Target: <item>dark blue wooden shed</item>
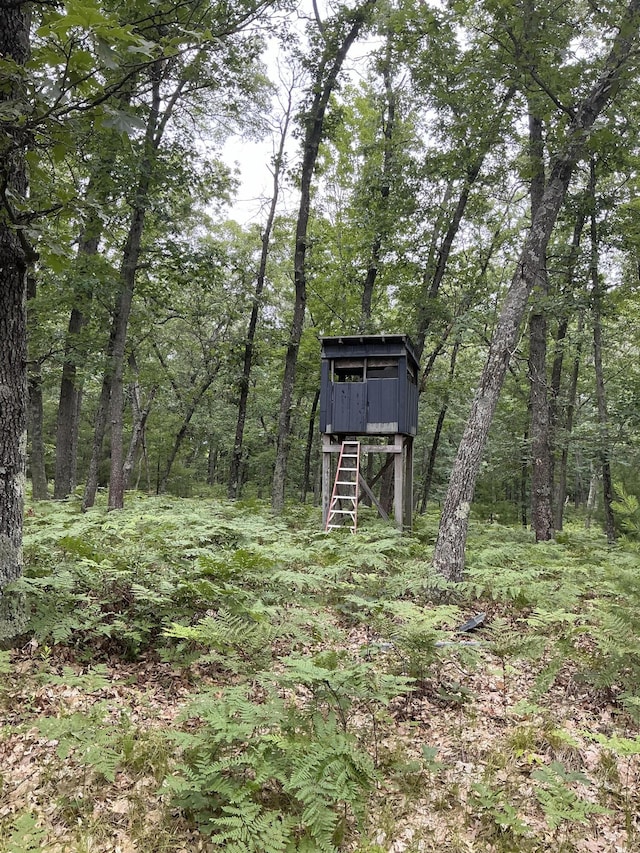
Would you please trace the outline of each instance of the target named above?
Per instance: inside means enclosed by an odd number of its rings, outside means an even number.
[[[419,366],[410,339],[405,335],[384,335],[366,336],[355,335],[322,338],[321,367],[320,432],[337,435],[415,435],[417,431],[418,411],[418,376]]]
[[[364,454],[386,454],[388,458],[382,469],[368,484],[360,471],[357,478],[363,493],[367,494],[385,519],[388,515],[372,491],[375,482],[392,462],[394,474],[393,510],[396,524],[400,529],[411,527],[412,505],[413,437],[417,433],[419,364],[407,335],[347,335],[321,338],[321,363],[320,430],[323,435],[323,521],[327,526],[331,513],[340,512],[353,516],[353,511],[334,509],[340,477],[337,471],[334,481],[332,459],[345,450],[342,443],[357,436],[366,436],[370,442],[359,446]]]

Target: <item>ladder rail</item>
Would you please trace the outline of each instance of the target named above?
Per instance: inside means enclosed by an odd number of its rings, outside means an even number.
[[[343,521],[350,520],[349,530],[354,534],[357,529],[357,510],[359,498],[360,463],[360,441],[343,441],[341,448],[325,526],[325,532],[346,526]],[[343,504],[351,504],[351,508],[344,509]],[[349,479],[350,475],[354,475],[353,479]],[[346,488],[354,490],[347,492]]]

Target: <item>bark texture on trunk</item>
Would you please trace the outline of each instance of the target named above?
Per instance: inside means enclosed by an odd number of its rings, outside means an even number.
[[[300,202],[297,219],[295,237],[294,270],[295,301],[286,354],[278,421],[278,427],[271,501],[273,512],[281,512],[284,506],[286,474],[290,445],[292,404],[297,368],[298,354],[304,323],[307,296],[306,287],[306,267],[307,233],[310,211],[312,181],[320,145],[323,135],[324,120],[328,103],[349,50],[358,37],[375,4],[375,0],[367,0],[363,5],[354,11],[348,31],[337,43],[326,41],[323,53],[314,82],[312,102],[305,116],[305,133],[301,174]]]
[[[25,199],[27,194],[27,176],[24,157],[26,141],[20,128],[7,125],[0,147],[0,189],[3,197],[0,206],[0,644],[8,642],[23,630],[25,617],[22,597],[4,592],[8,584],[19,577],[22,571],[22,534],[26,472],[27,389],[27,348],[26,291],[28,266],[36,259],[18,227],[19,220],[13,208],[13,199]],[[29,58],[29,37],[30,17],[27,5],[5,6],[0,6],[0,56],[7,62],[13,61],[18,66],[24,66]],[[19,105],[25,96],[17,73],[12,80],[8,76],[5,86],[0,88],[0,104],[7,100]]]
[[[454,464],[444,505],[433,560],[434,566],[447,578],[458,581],[462,578],[467,531],[472,498],[487,438],[511,355],[517,346],[519,328],[525,313],[530,293],[538,281],[547,246],[577,161],[584,151],[594,121],[619,88],[623,72],[638,38],[640,0],[632,0],[627,9],[602,73],[586,99],[579,105],[567,130],[563,144],[553,160],[544,193],[517,263],[510,287],[497,323],[487,359]]]
[[[593,459],[590,464],[590,474],[589,487],[586,505],[585,529],[590,529],[592,517],[597,508],[598,480],[598,474]]]

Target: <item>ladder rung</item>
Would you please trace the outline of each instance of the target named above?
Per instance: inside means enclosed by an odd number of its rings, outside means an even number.
[[[344,485],[355,486],[357,485],[356,481],[345,481],[341,480],[335,482],[339,485]]]
[[[355,512],[355,510],[350,510],[334,509],[329,513],[332,515],[349,515],[353,516]]]

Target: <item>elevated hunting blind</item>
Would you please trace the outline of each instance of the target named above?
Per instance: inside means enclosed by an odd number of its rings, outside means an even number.
[[[322,338],[321,365],[320,426],[323,437],[323,518],[325,529],[342,526],[346,520],[354,532],[357,522],[357,507],[361,489],[377,507],[383,517],[389,517],[373,493],[360,470],[360,452],[388,454],[388,459],[373,480],[380,479],[393,461],[394,465],[394,515],[397,526],[410,528],[412,507],[412,473],[413,437],[417,432],[419,364],[409,338],[404,335],[347,335]],[[332,493],[332,454],[340,454]],[[357,435],[369,437],[371,443],[365,444],[354,440]],[[386,438],[385,442],[375,441],[381,437]]]

